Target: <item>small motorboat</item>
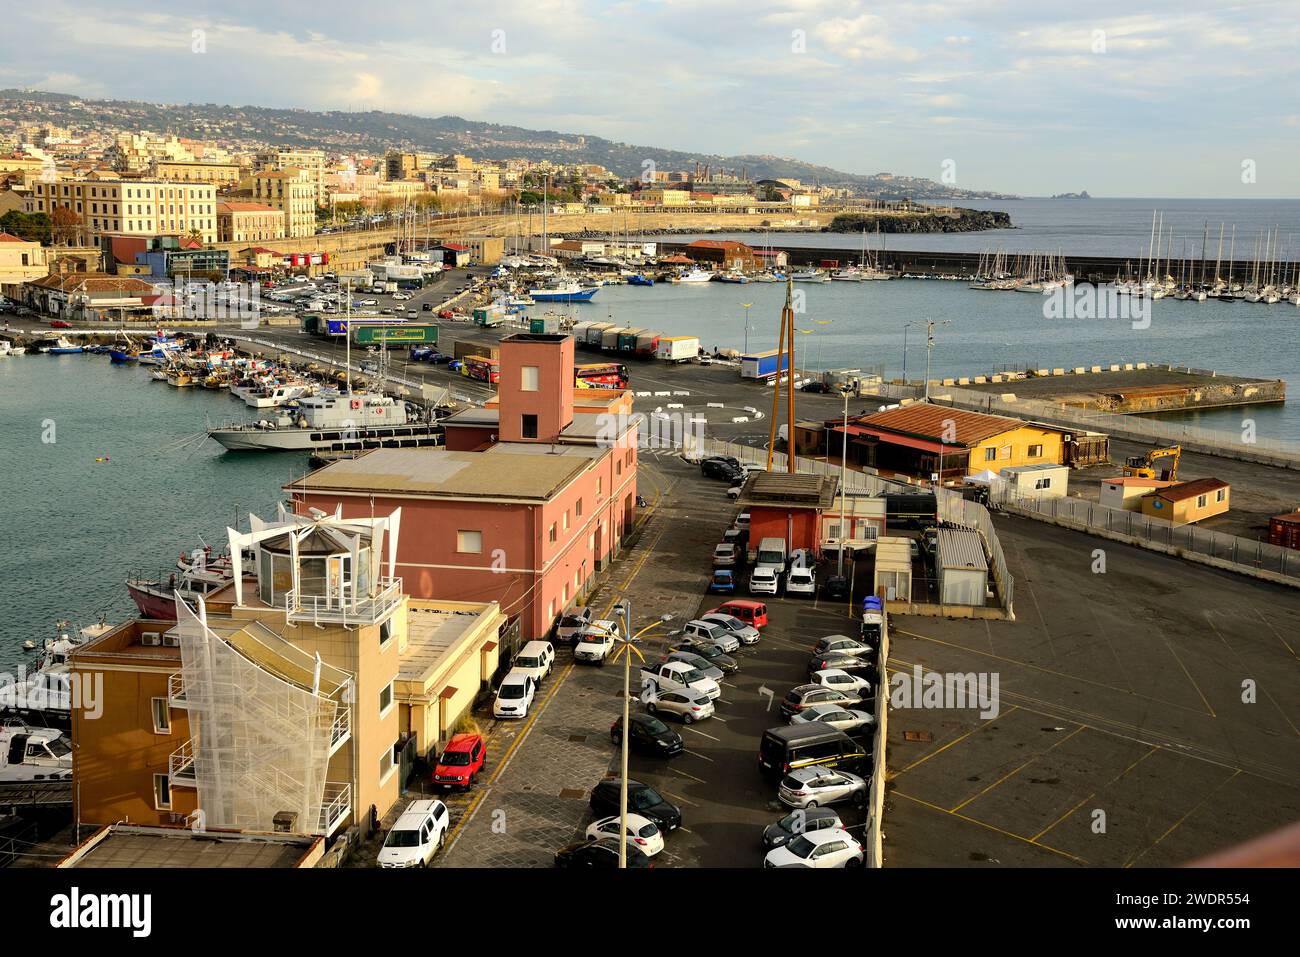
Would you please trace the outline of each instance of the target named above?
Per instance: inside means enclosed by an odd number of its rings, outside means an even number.
[[[37,647],[34,641],[30,639],[23,641],[22,647],[24,651],[34,651]]]
[[[72,342],[65,337],[61,336],[56,340],[55,344],[48,349],[49,354],[78,354],[85,351],[83,347]]]

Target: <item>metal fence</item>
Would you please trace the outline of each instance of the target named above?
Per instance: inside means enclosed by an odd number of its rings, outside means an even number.
[[[1000,605],[1010,613],[1014,595],[1014,579],[1008,569],[1003,551],[989,512],[984,505],[964,499],[961,494],[950,489],[936,486],[933,490],[936,498],[936,516],[939,521],[976,529],[984,540],[990,561],[990,567],[997,585],[997,595]]]
[[[867,867],[883,868],[883,819],[886,773],[886,742],[889,701],[889,678],[887,668],[889,649],[889,617],[886,613],[883,618],[877,664],[878,684],[874,711],[875,721],[875,736],[873,746],[873,759],[870,783],[866,837]]]
[[[1177,525],[1133,511],[1113,508],[1082,499],[1059,497],[1052,498],[1018,495],[1003,483],[994,483],[990,493],[990,501],[1002,509],[1092,531],[1128,536],[1141,546],[1168,551],[1186,558],[1200,556],[1238,567],[1228,570],[1269,572],[1292,580],[1300,587],[1300,551],[1190,525]]]

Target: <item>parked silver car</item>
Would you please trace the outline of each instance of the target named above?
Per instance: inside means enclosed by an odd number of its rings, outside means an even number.
[[[866,779],[852,773],[819,767],[807,767],[793,770],[781,780],[778,795],[781,801],[789,806],[804,808],[822,806],[843,801],[851,801],[863,805],[868,797]]]
[[[643,692],[643,698],[648,712],[656,715],[671,714],[688,724],[711,717],[714,713],[714,703],[707,694],[689,689],[680,689],[658,692],[651,688]]]
[[[699,655],[686,651],[674,651],[666,656],[667,660],[680,661],[690,665],[702,673],[716,681],[722,681],[725,672],[720,668],[713,665],[707,660]]]
[[[829,725],[847,733],[852,733],[868,727],[874,723],[874,716],[867,711],[846,708],[833,704],[820,704],[804,708],[789,718],[790,724],[799,724],[813,722],[819,722]]]
[[[759,630],[733,615],[715,612],[703,615],[697,620],[721,626],[745,645],[757,644],[760,638]]]

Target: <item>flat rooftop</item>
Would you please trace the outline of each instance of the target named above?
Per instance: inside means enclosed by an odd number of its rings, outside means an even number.
[[[460,452],[441,449],[377,449],[353,459],[339,460],[284,486],[286,491],[307,492],[353,492],[363,494],[390,494],[455,499],[484,499],[499,498],[547,501],[587,467],[588,458],[552,453],[550,446],[521,443],[519,454],[530,455],[526,467],[505,467],[499,456],[480,452]]]
[[[485,615],[495,607],[495,603],[468,605],[462,609],[421,607],[414,604],[407,611],[407,643],[400,655],[398,679],[421,683],[427,680],[445,661],[448,654],[479,625]]]
[[[235,832],[216,832],[196,833],[187,828],[170,828],[123,825],[112,825],[93,836],[59,863],[59,868],[221,868],[236,869],[259,868],[298,868],[321,839],[293,835],[243,834]]]

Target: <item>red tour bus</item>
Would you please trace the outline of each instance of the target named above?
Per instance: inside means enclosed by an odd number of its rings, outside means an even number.
[[[498,360],[480,356],[468,356],[463,359],[460,371],[463,376],[491,384],[497,384],[499,380],[499,364]]]
[[[630,380],[627,366],[621,363],[595,363],[579,365],[575,368],[575,386],[580,389],[599,389],[620,390],[628,388]]]

